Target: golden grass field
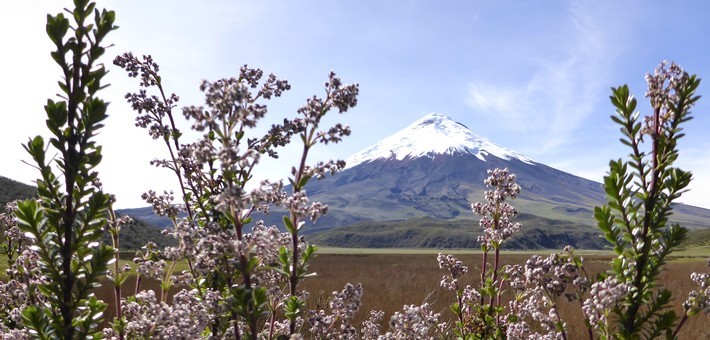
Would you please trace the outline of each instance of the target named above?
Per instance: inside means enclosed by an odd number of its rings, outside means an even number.
[[[438,268],[435,254],[403,254],[387,253],[371,254],[320,254],[313,259],[310,269],[318,274],[317,279],[311,279],[304,282],[304,286],[311,292],[311,304],[319,302],[326,303],[331,292],[341,289],[346,282],[362,283],[364,287],[363,308],[359,315],[360,319],[365,318],[369,310],[378,309],[385,311],[386,319],[405,304],[420,304],[426,300],[446,318],[450,318],[449,306],[453,301],[453,297],[438,286],[444,272]],[[681,261],[673,261],[668,264],[661,278],[664,285],[673,292],[675,306],[677,313],[681,313],[681,305],[694,285],[689,277],[692,272],[703,272],[708,270],[705,258],[686,258]],[[586,339],[586,330],[579,303],[562,301],[559,312],[568,324],[569,339]],[[680,335],[680,339],[710,339],[710,316],[701,314],[687,322]],[[471,269],[468,274],[460,281],[464,284],[477,284],[481,259],[481,254],[457,254],[456,257]],[[602,256],[598,251],[584,256],[588,272],[592,275],[608,268],[608,254]],[[507,253],[502,256],[502,264],[524,263],[532,252]]]
[[[310,292],[309,309],[326,308],[331,292],[341,290],[346,283],[362,283],[364,290],[363,305],[356,318],[357,324],[369,315],[368,310],[379,309],[385,311],[385,321],[396,311],[400,311],[403,305],[429,303],[446,318],[450,318],[449,305],[454,301],[449,292],[439,288],[439,282],[444,272],[437,267],[436,250],[352,249],[324,248],[312,259],[309,271],[317,273],[317,277],[306,279],[303,287]],[[679,253],[666,267],[661,276],[661,283],[673,292],[676,313],[681,313],[681,304],[694,287],[688,276],[693,272],[708,272],[706,256],[693,253],[689,254]],[[568,339],[586,339],[586,333],[579,303],[562,301],[560,307],[560,313],[567,323]],[[710,316],[701,313],[689,320],[680,334],[680,339],[710,339]],[[481,259],[480,253],[468,251],[451,251],[470,268],[469,273],[461,280],[462,284],[477,284]],[[581,251],[577,253],[584,256],[588,272],[592,275],[608,268],[609,252]],[[524,263],[533,253],[547,254],[552,251],[507,252],[501,255],[502,264]],[[97,293],[98,297],[112,305],[113,299],[113,290],[107,282]],[[136,281],[131,277],[124,285],[124,294],[132,294]],[[142,287],[146,289],[160,289],[155,281],[145,280]],[[107,321],[113,317],[113,309],[110,305],[106,312]],[[185,266],[181,263],[178,268]]]

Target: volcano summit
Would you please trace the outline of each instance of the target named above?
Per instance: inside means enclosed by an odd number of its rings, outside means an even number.
[[[534,164],[531,160],[520,154],[494,143],[489,140],[474,133],[461,123],[453,121],[447,116],[436,113],[430,113],[404,129],[357,153],[346,160],[347,167],[351,168],[360,164],[382,159],[390,159],[403,160],[407,158],[428,157],[432,158],[436,155],[472,155],[484,162],[490,156],[505,160],[516,159],[528,164]]]

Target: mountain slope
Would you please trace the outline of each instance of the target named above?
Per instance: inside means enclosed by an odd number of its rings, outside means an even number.
[[[507,168],[518,176],[518,182],[522,188],[520,196],[511,202],[519,212],[541,217],[525,221],[524,226],[528,230],[539,229],[550,237],[556,233],[552,220],[565,221],[572,225],[586,227],[588,231],[596,233],[593,208],[606,202],[602,184],[564,172],[534,161],[472,132],[465,126],[439,114],[429,114],[404,129],[348,158],[348,167],[339,174],[320,181],[312,181],[306,188],[311,199],[329,204],[329,214],[305,230],[310,233],[331,232],[315,238],[330,245],[348,245],[341,241],[346,231],[352,240],[354,230],[359,228],[359,244],[374,245],[384,240],[362,241],[373,237],[372,225],[379,225],[381,229],[403,230],[400,222],[407,221],[419,225],[418,219],[426,216],[442,221],[431,226],[445,224],[450,220],[478,220],[469,208],[472,202],[483,201],[484,188],[483,181],[487,176],[486,170],[494,168]],[[673,220],[690,229],[708,228],[710,210],[678,204]],[[271,217],[267,221],[278,225],[278,220]],[[390,235],[386,239],[404,238]],[[333,229],[344,226],[352,226],[345,229]],[[340,240],[334,239],[335,235],[340,235]]]
[[[427,217],[418,217],[402,221],[385,221],[381,222],[371,221],[359,222],[349,226],[331,229],[311,236],[310,242],[323,245],[345,247],[382,248],[425,248],[429,247],[442,248],[476,249],[480,247],[477,237],[482,234],[482,230],[478,227],[478,222],[472,219],[452,219],[444,220]],[[569,221],[548,219],[529,214],[520,214],[517,220],[524,225],[524,232],[517,235],[506,244],[506,249],[517,249],[522,250],[546,248],[557,249],[570,245],[578,249],[599,249],[604,247],[606,243],[598,234],[586,226],[575,224]]]

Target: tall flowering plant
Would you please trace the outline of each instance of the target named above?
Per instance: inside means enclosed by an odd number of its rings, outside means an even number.
[[[471,207],[473,212],[481,216],[479,223],[483,229],[483,233],[478,240],[481,244],[482,256],[478,305],[479,313],[477,322],[481,325],[475,332],[485,336],[496,336],[500,331],[500,315],[503,311],[501,307],[501,300],[502,288],[505,278],[501,277],[500,254],[503,244],[522,228],[520,223],[512,222],[517,212],[507,200],[516,198],[520,191],[520,187],[516,182],[516,175],[509,173],[508,169],[494,169],[488,171],[489,177],[484,180],[484,184],[491,189],[484,192],[485,203],[475,202]],[[489,268],[488,257],[490,251],[493,251],[493,265]]]
[[[500,251],[504,242],[511,238],[522,226],[518,223],[514,223],[513,219],[518,212],[505,200],[514,198],[520,193],[520,186],[515,182],[516,176],[509,173],[508,169],[493,169],[488,171],[489,176],[484,180],[484,184],[491,189],[484,191],[485,203],[475,202],[471,207],[473,212],[481,216],[479,224],[483,229],[483,233],[478,240],[481,244],[483,255],[480,270],[480,282],[477,288],[470,285],[464,286],[458,282],[462,275],[468,272],[468,267],[451,255],[444,255],[440,253],[437,258],[440,268],[446,270],[447,274],[442,278],[440,286],[453,292],[456,296],[456,301],[450,308],[457,318],[453,330],[459,336],[465,339],[472,338],[499,337],[502,331],[500,316],[503,312],[501,305],[502,286],[505,279],[500,267]],[[494,263],[490,266],[488,256],[490,251],[494,252]]]
[[[671,292],[658,286],[658,276],[667,257],[685,238],[687,230],[676,223],[669,223],[674,203],[686,189],[691,180],[691,173],[675,167],[674,163],[678,157],[677,142],[683,135],[681,126],[692,118],[690,111],[700,97],[694,94],[701,80],[690,74],[674,63],[662,62],[653,74],[647,75],[648,88],[646,95],[650,102],[652,113],[642,118],[636,110],[637,102],[629,93],[629,88],[625,85],[612,89],[611,101],[617,110],[612,120],[620,125],[623,136],[621,142],[631,149],[627,160],[618,159],[610,162],[610,169],[604,181],[608,204],[595,208],[595,214],[599,227],[617,255],[611,265],[610,280],[605,281],[606,290],[599,286],[597,291],[628,291],[611,309],[616,321],[616,327],[612,329],[605,326],[605,318],[594,318],[595,312],[587,315],[606,337],[632,338],[641,336],[651,338],[659,336],[675,336],[682,325],[674,311],[669,307]]]
[[[255,338],[265,329],[269,337],[281,334],[296,334],[303,325],[306,293],[298,288],[300,282],[309,275],[306,265],[317,249],[305,243],[301,235],[307,220],[314,222],[327,211],[327,206],[318,202],[310,202],[304,188],[312,178],[322,178],[343,168],[345,162],[333,161],[308,164],[308,154],[318,144],[336,143],[351,133],[348,127],[338,124],[325,129],[321,128],[321,119],[333,108],[341,114],[357,104],[358,85],[345,85],[332,71],[325,85],[325,97],[310,97],[295,118],[274,126],[263,136],[249,136],[250,131],[267,112],[265,101],[279,96],[290,88],[290,84],[271,75],[264,77],[263,71],[243,66],[237,78],[227,78],[212,82],[204,81],[200,87],[205,94],[205,106],[189,106],[182,110],[184,117],[192,122],[192,129],[204,134],[197,142],[183,143],[173,110],[179,98],[164,91],[158,65],[148,56],[140,58],[127,53],[116,58],[114,62],[131,76],[140,78],[141,91],[125,96],[137,112],[136,125],[148,129],[150,136],[165,143],[170,158],[152,162],[173,172],[180,184],[182,203],[173,204],[174,194],[166,192],[161,196],[150,190],[143,196],[158,214],[168,216],[174,223],[173,235],[179,239],[179,246],[161,250],[147,248],[138,262],[155,270],[138,270],[147,274],[151,272],[164,283],[160,302],[166,302],[167,291],[175,280],[175,261],[186,260],[190,271],[177,276],[193,287],[198,294],[195,298],[206,301],[213,317],[208,319],[207,327],[212,335]],[[289,181],[291,192],[287,194],[282,183],[263,181],[249,191],[248,186],[261,157],[278,157],[277,148],[288,144],[295,135],[302,143],[301,159],[292,169]],[[252,219],[252,213],[258,210],[268,214],[272,205],[283,206],[289,214],[282,218],[286,234]],[[178,218],[180,209],[185,211],[187,218]],[[282,314],[286,319],[286,323],[277,322]]]
[[[472,211],[481,216],[479,224],[484,230],[478,240],[481,244],[482,254],[480,281],[477,286],[463,285],[458,281],[470,269],[451,255],[438,254],[439,267],[447,271],[439,284],[456,295],[456,302],[450,307],[456,318],[449,329],[459,337],[465,339],[511,338],[566,338],[565,324],[559,314],[559,299],[580,300],[588,282],[581,258],[575,256],[570,246],[561,253],[546,257],[534,256],[523,265],[500,266],[500,257],[503,244],[514,236],[522,228],[521,224],[513,221],[518,212],[507,200],[516,198],[521,188],[516,182],[516,176],[507,169],[490,169],[484,182],[490,189],[484,192],[485,203],[472,203]],[[489,257],[491,250],[493,256],[491,264]]]

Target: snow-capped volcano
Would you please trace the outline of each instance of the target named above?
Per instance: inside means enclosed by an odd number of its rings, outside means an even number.
[[[604,247],[604,241],[598,234],[593,216],[594,207],[603,204],[606,195],[601,184],[553,168],[541,163],[535,162],[520,154],[475,134],[465,126],[441,114],[432,113],[425,116],[397,133],[350,157],[346,169],[334,175],[307,184],[306,189],[311,200],[327,203],[328,214],[320,218],[317,224],[306,226],[304,233],[321,235],[314,239],[316,244],[346,247],[444,247],[467,248],[478,246],[473,232],[480,218],[471,211],[471,203],[482,201],[488,189],[484,183],[488,169],[505,168],[517,176],[521,191],[514,203],[518,210],[526,231],[515,247],[526,248],[560,248],[566,245],[589,249]],[[674,217],[690,228],[706,228],[710,215],[710,211],[684,208],[687,213],[677,210]],[[282,225],[283,210],[254,218],[263,220],[265,225]]]
[[[346,160],[347,168],[379,159],[393,159],[402,160],[406,158],[428,157],[432,158],[438,154],[470,154],[485,162],[487,157],[492,156],[506,160],[516,159],[528,164],[535,165],[533,161],[522,155],[475,134],[464,125],[438,113],[430,113],[407,127],[369,147],[351,156]]]

